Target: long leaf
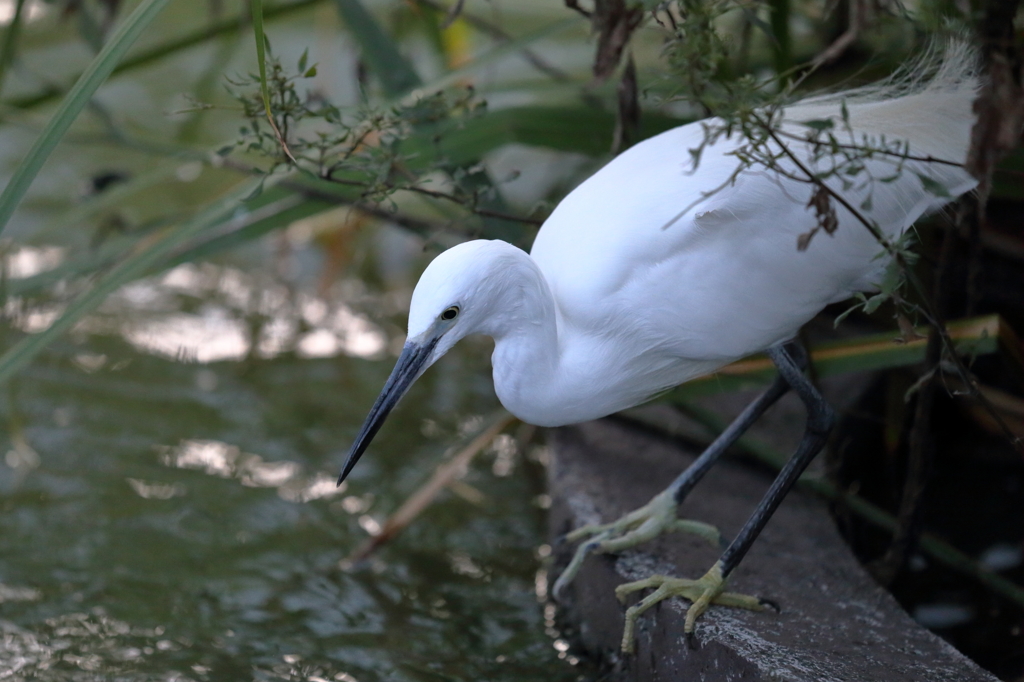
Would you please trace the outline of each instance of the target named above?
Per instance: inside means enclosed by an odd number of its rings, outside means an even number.
[[[811,350],[811,357],[817,376],[822,377],[854,372],[866,372],[915,364],[923,361],[926,342],[925,337],[904,343],[895,343],[893,331],[834,342],[820,344]],[[768,383],[775,375],[775,368],[765,355],[757,355],[733,363],[711,374],[690,381],[672,390],[668,396],[668,400],[679,401],[709,394],[758,388]],[[1019,348],[1019,342],[1011,340],[1013,332],[997,314],[954,321],[948,324],[948,331],[960,352],[975,355],[983,355],[1000,351],[1011,361],[1020,359],[1013,357],[1013,348]]]
[[[4,228],[46,160],[98,88],[107,78],[135,40],[167,4],[168,0],[143,0],[119,27],[107,43],[68,93],[16,171],[0,197],[0,232]]]
[[[172,266],[181,263],[195,262],[252,241],[272,231],[284,228],[296,221],[335,207],[337,205],[313,199],[307,199],[292,193],[288,198],[280,200],[277,206],[268,207],[267,216],[256,216],[247,223],[236,229],[224,234],[219,234],[173,257],[167,265]]]
[[[380,81],[388,97],[395,97],[404,94],[423,83],[412,66],[399,52],[394,42],[384,31],[359,0],[336,0],[339,14],[355,39],[359,42],[365,62],[370,70]]]
[[[614,114],[590,107],[573,105],[561,107],[541,106],[524,106],[489,112],[483,116],[459,122],[458,127],[446,122],[419,129],[400,145],[401,153],[411,157],[406,163],[415,170],[431,158],[444,158],[455,164],[475,163],[487,153],[506,144],[514,143],[597,156],[609,154],[611,136],[615,125]],[[687,122],[652,112],[643,116],[640,137],[644,139]]]
[[[243,221],[227,215],[218,223],[214,223],[182,251],[174,252],[161,267],[170,267],[185,262],[194,262],[249,242],[274,230],[285,227],[295,221],[336,206],[335,202],[306,198],[291,190],[278,187],[268,189],[246,204],[248,212]],[[163,218],[153,223],[135,228],[129,233],[112,236],[95,247],[79,250],[58,266],[29,277],[7,280],[5,292],[10,296],[29,295],[52,286],[61,281],[93,274],[113,264],[137,248],[139,243],[178,220]],[[83,221],[64,220],[61,226]]]
[[[95,247],[74,250],[69,258],[53,268],[25,278],[10,279],[6,283],[5,293],[9,296],[25,296],[44,290],[64,280],[95,274],[105,268],[110,266],[137,248],[140,242],[177,221],[167,219],[134,229],[128,233],[111,236]]]
[[[269,90],[267,81],[265,49],[266,41],[263,25],[263,5],[262,0],[251,0],[250,6],[255,40],[262,97],[268,119],[273,123],[273,116],[271,108]]]
[[[25,337],[0,357],[0,384],[7,380],[28,363],[54,340],[70,328],[84,315],[95,309],[113,292],[122,286],[144,275],[163,262],[177,249],[204,230],[228,217],[244,200],[254,192],[260,181],[255,180],[246,182],[211,205],[197,215],[115,267],[91,289],[82,294],[71,303],[61,316],[42,332]]]

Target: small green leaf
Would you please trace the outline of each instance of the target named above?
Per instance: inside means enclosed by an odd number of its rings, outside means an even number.
[[[313,65],[303,74],[305,78],[311,78],[317,76],[317,66]]]
[[[241,200],[243,203],[251,201],[258,197],[263,193],[264,187],[265,177],[263,177],[254,185],[250,193],[248,194]]]
[[[302,72],[306,70],[308,59],[308,46],[302,54],[298,62],[297,69],[298,71]]]
[[[870,314],[876,311],[890,296],[886,294],[881,293],[870,297],[865,302],[863,307],[865,314]]]
[[[844,311],[837,316],[834,321],[834,328],[837,328],[842,321],[843,321],[851,314],[862,307],[862,305],[858,303],[850,306]]]
[[[915,172],[921,182],[924,189],[935,196],[943,198],[952,198],[952,197],[948,190],[944,185],[933,178],[918,172]]]
[[[835,128],[833,119],[813,119],[811,120],[803,121],[802,124],[811,129],[821,132]]]

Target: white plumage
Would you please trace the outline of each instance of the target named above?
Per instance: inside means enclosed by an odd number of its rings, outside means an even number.
[[[567,587],[590,551],[617,553],[671,529],[710,528],[676,519],[677,507],[718,458],[783,393],[792,388],[808,408],[805,436],[758,506],[713,567],[698,580],[656,576],[617,587],[616,595],[655,590],[626,611],[622,650],[632,651],[634,627],[640,614],[672,594],[690,599],[684,631],[692,635],[697,618],[712,604],[761,610],[764,600],[724,591],[726,582],[797,478],[825,443],[836,417],[783,344],[823,307],[876,284],[889,260],[879,240],[897,240],[922,214],[937,209],[976,183],[961,165],[968,152],[977,84],[971,51],[954,44],[928,81],[917,71],[892,85],[802,101],[785,109],[776,136],[763,148],[772,163],[739,167],[738,151],[754,151],[741,135],[705,137],[714,120],[679,127],[629,148],[569,194],[542,226],[530,254],[501,241],[470,241],[443,252],[426,269],[413,293],[406,346],[351,449],[339,481],[344,480],[394,406],[420,374],[465,335],[481,332],[494,338],[493,371],[496,393],[505,407],[524,421],[548,427],[594,419],[637,404],[661,391],[751,353],[766,349],[780,375],[687,469],[649,503],[614,522],[576,529],[566,539],[581,544],[554,587],[555,595]],[[854,165],[830,156],[808,139],[805,121],[831,120],[836,142],[892,150],[897,139],[905,156],[854,153]],[[817,186],[806,173],[817,173],[842,200],[829,199],[837,220],[832,234],[820,230],[806,243],[824,211]],[[706,141],[695,169],[689,152]]]
[[[541,227],[530,254],[500,241],[469,241],[440,254],[426,269],[413,293],[406,350],[351,451],[344,473],[350,470],[392,407],[417,377],[461,338],[477,332],[495,338],[492,362],[496,393],[506,408],[526,422],[551,427],[596,418],[637,404],[670,387],[787,340],[824,306],[875,285],[887,261],[877,240],[855,216],[834,201],[839,225],[834,234],[817,233],[803,252],[797,240],[818,222],[808,203],[815,186],[786,176],[801,173],[793,161],[780,157],[777,169],[750,167],[736,175],[741,136],[720,136],[705,146],[695,169],[690,150],[701,145],[711,120],[677,127],[626,150],[570,193]],[[963,163],[969,147],[973,100],[977,92],[976,59],[967,46],[953,42],[939,63],[925,61],[908,75],[877,87],[804,100],[784,109],[781,132],[788,147],[805,166],[824,171],[832,161],[808,142],[806,121],[831,119],[839,142],[905,142],[910,156]],[[875,155],[858,175],[825,180],[889,238],[898,237],[919,217],[974,187],[975,181],[961,166]],[[445,310],[455,310],[452,319],[441,319]]]
[[[850,212],[837,205],[839,225],[834,235],[818,232],[804,252],[797,249],[798,238],[818,222],[807,204],[815,187],[766,169],[750,168],[728,183],[739,162],[731,153],[743,142],[735,135],[706,146],[695,170],[689,152],[705,139],[703,121],[670,130],[628,149],[571,192],[544,223],[529,255],[500,241],[470,241],[444,252],[429,265],[414,292],[409,322],[409,339],[421,338],[444,308],[459,305],[461,316],[435,347],[429,364],[467,333],[484,333],[496,339],[493,361],[496,392],[504,405],[522,420],[547,427],[593,419],[636,404],[663,390],[789,338],[824,306],[875,285],[885,264],[880,244]],[[931,81],[892,98],[901,85],[809,100],[785,109],[783,132],[802,138],[810,131],[802,122],[832,118],[839,141],[845,139],[840,103],[845,100],[854,142],[864,136],[909,142],[909,154],[963,163],[969,146],[973,99],[977,88],[971,56],[962,48],[953,48]],[[959,166],[913,161],[898,169],[895,157],[882,156],[864,163],[877,180],[868,183],[864,174],[850,178],[858,185],[844,192],[837,177],[827,181],[857,208],[871,192],[871,206],[861,212],[891,238],[899,235],[923,214],[950,201],[924,186],[919,173],[946,187],[950,198],[972,189],[975,181]],[[813,164],[813,146],[790,137],[787,145],[806,164]],[[779,161],[785,171],[799,172],[792,162]]]

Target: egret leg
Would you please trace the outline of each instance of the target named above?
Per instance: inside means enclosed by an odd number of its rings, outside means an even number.
[[[673,491],[676,503],[680,504],[709,470],[734,443],[773,405],[789,390],[790,384],[781,373],[773,381],[769,388],[746,407],[741,413],[687,469],[673,481],[670,487]],[[788,354],[801,369],[807,366],[806,352],[800,343],[794,342],[786,345]]]
[[[565,535],[569,542],[582,542],[577,548],[572,559],[554,584],[552,592],[556,598],[575,577],[589,553],[616,553],[652,539],[662,533],[678,530],[697,534],[717,546],[724,545],[717,529],[701,522],[677,519],[676,508],[717,461],[760,416],[789,390],[790,384],[780,373],[765,392],[746,407],[743,411],[668,488],[657,495],[646,505],[631,512],[611,523],[584,526]],[[806,353],[800,344],[794,343],[787,346],[801,367],[806,364]]]
[[[638,616],[656,603],[671,596],[683,596],[692,602],[686,616],[684,631],[688,636],[692,635],[696,621],[712,603],[759,610],[768,602],[751,597],[724,592],[725,583],[731,572],[736,568],[783,499],[809,463],[824,446],[836,419],[835,413],[813,385],[803,374],[796,363],[782,347],[769,349],[769,354],[779,371],[780,376],[799,394],[809,413],[804,435],[794,454],[779,474],[747,522],[713,567],[701,578],[695,581],[657,576],[644,580],[619,586],[616,591],[620,599],[632,592],[653,587],[657,590],[639,603],[635,611],[627,611],[626,633],[632,634]],[[633,647],[632,635],[628,640],[623,636],[623,651],[630,652]]]

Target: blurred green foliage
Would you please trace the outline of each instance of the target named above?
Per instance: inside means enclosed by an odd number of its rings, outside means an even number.
[[[17,2],[0,47],[0,86],[4,87],[3,131],[30,130],[36,145],[20,158],[21,132],[3,160],[11,176],[0,199],[0,225],[15,220],[2,249],[12,253],[23,245],[55,244],[75,251],[52,272],[10,283],[21,314],[36,296],[66,307],[55,328],[68,329],[103,300],[98,294],[185,260],[215,258],[336,205],[348,205],[405,227],[439,245],[469,235],[502,238],[527,247],[544,216],[563,194],[625,139],[639,139],[708,113],[724,117],[725,128],[749,128],[750,117],[808,88],[860,82],[891,70],[953,18],[971,21],[948,3],[925,3],[912,15],[898,8],[877,12],[840,56],[809,67],[852,23],[839,9],[825,10],[817,3],[702,0],[636,4],[622,1],[571,10],[553,2],[517,3],[509,7],[440,4],[431,0],[369,3],[353,0],[250,3],[260,22],[210,1],[204,14],[165,0],[96,3],[69,0],[39,5]],[[590,160],[569,165],[562,180],[516,195],[515,182],[543,168],[535,164],[498,177],[494,157],[512,144]],[[0,377],[4,379],[43,349],[53,333],[24,337],[24,326],[9,319]],[[111,163],[123,177],[115,186],[72,199],[57,168],[70,163],[78,176],[99,177]],[[121,81],[103,82],[131,68],[164,86],[165,93],[145,93],[143,111],[117,93]],[[204,182],[182,191],[178,168],[198,163]],[[223,203],[253,177],[257,183],[230,209]],[[84,144],[106,149],[86,163],[74,151]],[[167,86],[184,94],[186,106],[169,104]],[[192,229],[212,205],[222,217]],[[64,204],[64,211],[39,211],[39,202]],[[254,64],[253,29],[263,62]],[[273,202],[258,197],[273,185]],[[52,112],[42,109],[57,96],[60,102]],[[336,63],[340,46],[348,73]],[[87,61],[90,65],[79,75],[73,65]]]

